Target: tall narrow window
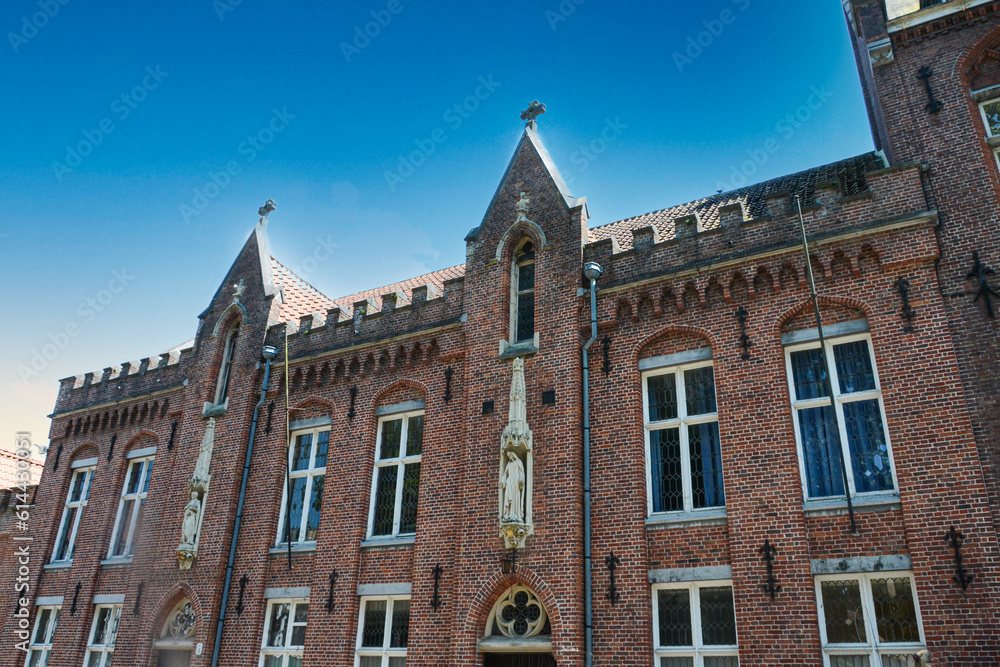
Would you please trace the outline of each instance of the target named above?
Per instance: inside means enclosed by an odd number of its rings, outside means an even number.
[[[1000,98],[996,98],[979,104],[986,131],[986,137],[991,138],[1000,136]],[[994,154],[1000,165],[1000,148],[994,148]]]
[[[841,456],[847,457],[847,481],[852,495],[895,493],[890,446],[885,426],[881,393],[868,335],[841,338],[827,342],[825,356],[816,342],[786,348],[789,379],[800,450],[803,483],[808,499],[843,496],[844,490]],[[828,372],[834,392],[833,403],[825,387]],[[839,418],[840,432],[836,431],[833,409]],[[835,361],[831,366],[826,360],[831,358]]]
[[[60,608],[56,606],[41,606],[36,609],[36,617],[34,630],[25,663],[25,667],[46,667],[52,648],[53,638],[56,628]]]
[[[515,254],[511,275],[512,281],[511,328],[512,344],[534,341],[535,301],[535,250],[532,242],[526,241]]]
[[[233,328],[226,340],[222,362],[219,370],[215,402],[215,404],[222,404],[227,400],[232,368],[239,329],[239,324],[233,325]]]
[[[107,667],[111,665],[120,618],[123,605],[99,605],[95,606],[93,621],[88,643],[84,667]]]
[[[687,584],[654,585],[653,623],[655,652],[658,666],[667,667],[738,667],[739,663],[733,590],[731,580],[698,582]]]
[[[389,537],[416,533],[416,525],[424,420],[423,412],[409,412],[383,417],[379,422],[370,513],[369,537]]]
[[[360,618],[357,639],[355,667],[405,667],[409,625],[410,609],[410,597],[362,597],[361,601]]]
[[[297,431],[292,434],[292,446],[289,451],[289,481],[285,488],[285,494],[277,538],[278,543],[308,543],[316,541],[318,533],[322,503],[330,433],[329,429],[321,430]]]
[[[109,558],[126,558],[133,556],[136,538],[141,528],[141,521],[149,485],[151,472],[153,465],[153,457],[133,459],[129,461],[129,467],[118,510],[110,551]]]
[[[287,600],[271,600],[268,606],[266,624],[259,663],[259,667],[298,667],[302,665],[308,609],[308,599],[291,599]]]
[[[643,375],[648,488],[648,511],[652,514],[670,512],[688,512],[725,506],[720,439],[712,362],[670,367],[649,372]]]
[[[94,470],[93,466],[74,470],[52,556],[51,563],[62,563],[72,561],[78,529],[84,507],[86,506]]]
[[[921,664],[916,654],[925,648],[916,595],[912,574],[908,572],[882,572],[875,574],[832,575],[816,577],[816,592],[819,602],[820,625],[825,667],[911,667]]]

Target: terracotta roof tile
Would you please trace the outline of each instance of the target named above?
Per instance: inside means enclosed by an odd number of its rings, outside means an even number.
[[[18,485],[16,476],[18,457],[14,452],[8,450],[0,449],[0,489],[11,489]],[[37,485],[42,473],[44,467],[41,462],[31,459],[30,462],[30,485]]]

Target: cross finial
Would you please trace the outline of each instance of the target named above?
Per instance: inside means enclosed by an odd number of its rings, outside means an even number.
[[[271,212],[276,209],[276,204],[273,199],[268,199],[263,206],[259,209],[258,213],[261,218],[266,220]]]
[[[545,104],[541,103],[536,99],[529,104],[528,108],[521,112],[520,118],[529,124],[533,124],[538,116],[545,113],[546,109]]]

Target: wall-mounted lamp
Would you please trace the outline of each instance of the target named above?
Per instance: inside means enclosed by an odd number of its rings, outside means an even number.
[[[511,548],[507,554],[501,557],[500,561],[502,573],[506,576],[510,576],[514,574],[516,570],[517,552],[516,548]]]

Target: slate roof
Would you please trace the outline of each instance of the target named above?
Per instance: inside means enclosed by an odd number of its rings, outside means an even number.
[[[697,214],[700,230],[718,229],[720,222],[719,207],[742,202],[750,219],[768,215],[765,197],[786,192],[792,196],[800,195],[804,206],[815,201],[816,186],[838,182],[844,197],[867,191],[866,172],[885,168],[881,156],[874,151],[861,155],[731,191],[716,194],[697,200],[610,223],[589,230],[590,243],[615,237],[621,250],[632,248],[632,230],[653,226],[661,239],[674,237],[676,219]]]
[[[16,466],[19,459],[15,453],[4,449],[0,449],[0,489],[10,489],[17,486],[16,472],[17,470]],[[30,485],[37,485],[42,473],[44,467],[41,462],[31,459],[30,462]]]

